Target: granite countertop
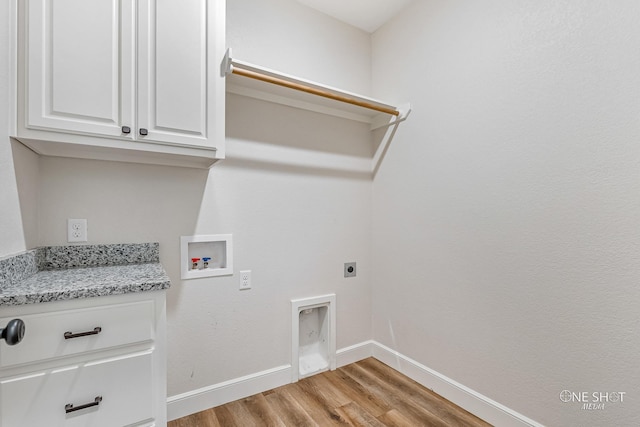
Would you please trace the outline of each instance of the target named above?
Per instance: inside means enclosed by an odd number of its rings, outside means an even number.
[[[170,287],[170,281],[159,261],[159,243],[134,244],[63,246],[37,248],[15,256],[0,260],[0,306],[18,305],[147,291],[166,289]]]

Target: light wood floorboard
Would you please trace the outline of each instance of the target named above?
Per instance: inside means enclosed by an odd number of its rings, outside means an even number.
[[[335,425],[361,427],[410,427],[423,426],[446,427],[456,426],[485,427],[490,425],[372,357],[330,372],[326,372],[271,390],[169,422],[167,427],[302,427],[331,426]]]

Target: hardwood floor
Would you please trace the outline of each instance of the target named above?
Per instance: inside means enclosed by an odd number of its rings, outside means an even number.
[[[477,427],[490,425],[384,364],[373,358],[369,358],[333,371],[321,373],[293,383],[169,422],[168,427],[205,427],[296,426],[330,426],[334,425],[378,427],[391,426],[468,426]]]

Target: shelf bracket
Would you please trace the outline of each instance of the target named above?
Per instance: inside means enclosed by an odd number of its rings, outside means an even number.
[[[220,73],[221,77],[224,77],[230,74],[232,74],[233,70],[232,60],[231,59],[232,49],[229,47],[226,51],[222,61],[221,66]]]
[[[388,117],[380,116],[371,123],[370,130],[373,131],[380,128],[391,126],[406,120],[409,115],[411,111],[411,104],[408,103],[401,105],[397,108],[399,114],[389,119]]]

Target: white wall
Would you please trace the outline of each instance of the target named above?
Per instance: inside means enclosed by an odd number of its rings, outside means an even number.
[[[10,95],[10,37],[10,23],[9,2],[1,2],[0,7],[0,30],[0,63],[0,257],[19,252],[25,249],[25,244],[22,232],[22,223],[20,215],[20,209],[10,141],[9,140],[9,129],[10,107],[9,103]]]
[[[414,109],[408,121],[402,124],[374,182],[373,287],[374,339],[443,374],[535,420],[549,426],[640,426],[639,316],[640,290],[640,196],[640,4],[636,1],[465,1],[425,0],[416,3],[373,36],[373,85],[376,97],[411,101]],[[565,389],[576,392],[626,392],[625,403],[608,403],[603,411],[581,410],[582,404],[560,402],[559,393]]]
[[[337,345],[339,349],[371,338],[370,266],[371,234],[371,179],[351,172],[348,163],[371,155],[371,139],[366,125],[231,95],[227,99],[227,160],[216,165],[211,171],[59,158],[41,158],[39,244],[65,244],[66,219],[70,217],[88,218],[89,243],[160,241],[161,260],[174,284],[168,294],[168,395],[172,396],[290,363],[291,341],[290,299],[337,293]],[[309,78],[329,76],[332,83],[355,91],[370,86],[369,36],[288,0],[253,1],[229,0],[228,5],[229,46],[233,46],[238,58],[294,73],[307,70]],[[180,235],[233,233],[235,276],[180,281],[179,241]],[[252,269],[253,290],[239,292],[238,270]],[[337,51],[328,48],[326,34],[341,35],[354,43]],[[343,279],[343,262],[358,262],[358,278]],[[352,64],[357,75],[335,73],[336,61]],[[286,48],[280,47],[285,28],[294,28],[296,37],[288,36]],[[257,25],[252,14],[259,11],[272,25]],[[268,55],[254,45],[269,44]],[[338,160],[348,167],[337,168],[331,160]],[[316,165],[307,159],[322,158]]]
[[[250,62],[290,74],[365,95],[371,92],[371,66],[370,35],[364,32],[332,19],[321,13],[292,0],[251,1],[247,0],[227,0],[227,45],[232,48],[233,56],[238,59]]]
[[[19,144],[10,142],[10,122],[15,108],[11,103],[13,87],[13,74],[10,67],[11,61],[12,25],[10,9],[11,2],[1,2],[0,7],[0,257],[6,256],[18,253],[36,246],[36,218],[35,214],[37,187],[37,156],[32,152]],[[21,211],[21,204],[25,208]]]

